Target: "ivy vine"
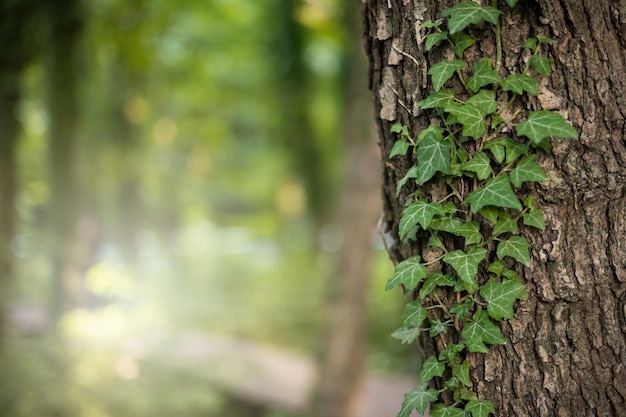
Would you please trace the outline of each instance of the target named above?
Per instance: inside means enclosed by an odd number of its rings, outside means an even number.
[[[397,184],[396,195],[412,179],[419,189],[410,195],[399,222],[399,238],[403,241],[429,238],[425,249],[437,255],[432,259],[425,260],[416,255],[397,264],[385,290],[402,286],[414,300],[406,304],[402,317],[402,326],[391,335],[405,343],[412,343],[425,331],[433,338],[441,338],[442,352],[426,359],[420,374],[420,385],[405,395],[398,417],[408,417],[414,409],[423,414],[432,402],[431,417],[485,417],[494,412],[493,402],[478,397],[471,384],[469,353],[487,353],[489,346],[507,343],[496,322],[514,317],[513,306],[517,300],[526,300],[527,295],[521,279],[515,269],[515,262],[530,266],[529,242],[520,232],[520,224],[545,230],[543,215],[531,194],[520,200],[523,184],[547,180],[547,175],[537,162],[538,150],[551,151],[550,137],[575,138],[578,132],[558,113],[549,111],[531,111],[525,120],[520,120],[521,103],[526,97],[539,95],[536,77],[550,75],[551,61],[540,54],[543,47],[552,45],[552,40],[542,35],[528,39],[522,45],[531,52],[529,62],[521,73],[503,76],[499,9],[495,0],[491,6],[482,6],[472,1],[465,1],[445,10],[442,19],[421,24],[430,33],[424,38],[427,51],[438,46],[451,48],[455,58],[435,63],[428,71],[434,92],[418,103],[419,109],[428,113],[432,124],[412,138],[406,126],[394,124],[391,131],[399,136],[388,157],[413,155],[416,162]],[[496,47],[495,57],[484,57],[474,62],[469,72],[463,55],[476,41],[466,29],[483,21],[491,27]],[[424,186],[445,180],[448,194],[436,200],[425,192]],[[459,248],[444,245],[441,238],[445,234],[456,236]],[[429,387],[429,382],[436,377],[443,378],[443,388],[439,390]],[[450,392],[453,402],[447,406],[442,397],[443,392]],[[447,343],[443,337],[452,327],[456,330]],[[448,86],[454,78],[459,90]],[[518,0],[505,0],[513,8]],[[490,248],[495,248],[495,256],[487,254]]]

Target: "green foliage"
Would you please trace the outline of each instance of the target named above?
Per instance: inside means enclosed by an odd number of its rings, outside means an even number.
[[[545,230],[542,213],[531,194],[522,200],[517,193],[533,190],[527,185],[547,180],[548,176],[537,161],[539,150],[550,151],[550,137],[574,138],[578,133],[559,113],[541,110],[530,112],[524,121],[516,116],[525,109],[519,98],[538,95],[537,75],[550,75],[550,60],[540,54],[542,47],[551,45],[553,40],[542,36],[526,40],[522,45],[533,53],[527,68],[521,73],[502,76],[499,19],[502,12],[494,7],[483,7],[472,1],[464,1],[442,12],[447,21],[427,22],[422,26],[432,32],[425,36],[426,51],[447,47],[452,48],[457,59],[438,62],[429,69],[433,92],[417,104],[434,122],[413,140],[405,126],[395,124],[392,131],[400,135],[390,155],[407,155],[409,148],[413,147],[416,162],[397,185],[397,192],[412,179],[418,190],[410,195],[399,222],[399,239],[417,239],[419,230],[431,235],[425,249],[441,255],[427,262],[416,255],[398,264],[386,287],[390,289],[402,285],[409,295],[417,295],[416,299],[406,305],[402,318],[402,326],[392,335],[409,344],[426,333],[432,338],[446,337],[447,347],[424,362],[420,377],[423,384],[406,395],[399,416],[408,416],[413,409],[423,414],[431,400],[435,402],[431,410],[431,416],[486,417],[495,412],[492,402],[479,400],[472,390],[472,374],[467,352],[486,353],[490,345],[505,344],[506,340],[496,322],[514,317],[515,302],[528,298],[522,280],[514,268],[531,265],[530,242],[519,233],[530,227]],[[463,60],[464,52],[477,41],[464,29],[484,21],[492,25],[496,48],[496,57],[482,57],[471,65]],[[448,196],[435,199],[419,186],[429,184],[447,187]],[[426,384],[434,378],[444,378],[442,391],[429,390]],[[455,402],[450,406],[438,401],[440,392],[451,391]],[[447,235],[465,238],[462,245],[458,240],[440,238]],[[517,0],[506,0],[510,7],[516,6]],[[468,176],[473,185],[467,186]]]

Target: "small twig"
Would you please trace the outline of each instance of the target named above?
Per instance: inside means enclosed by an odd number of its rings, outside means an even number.
[[[398,92],[393,87],[389,82],[387,85],[392,91],[393,91],[397,98],[398,102],[409,114],[410,115],[412,115],[412,112],[400,98],[400,96]]]
[[[389,9],[393,8],[392,7],[391,0],[387,0],[387,4]]]
[[[420,66],[420,64],[418,60],[414,57],[407,53],[399,49],[394,45],[392,45],[392,49],[404,56],[412,60],[416,65]]]

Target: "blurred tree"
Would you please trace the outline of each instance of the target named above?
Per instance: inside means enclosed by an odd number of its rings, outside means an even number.
[[[9,0],[1,0],[0,5],[0,45],[4,45],[0,54],[0,344],[5,332],[7,303],[11,298],[14,276],[14,256],[11,243],[17,231],[18,219],[16,208],[16,199],[18,188],[16,157],[17,144],[20,133],[20,123],[18,119],[18,108],[21,92],[21,76],[24,69],[37,53],[35,23],[37,19],[37,2],[28,0],[21,1]]]
[[[78,187],[76,151],[81,117],[81,106],[79,100],[79,92],[81,76],[80,48],[85,22],[85,12],[81,0],[48,0],[45,4],[45,16],[47,25],[46,42],[44,48],[47,79],[47,109],[49,117],[49,143],[51,199],[49,209],[49,216],[53,282],[52,309],[53,317],[57,317],[71,306],[71,301],[82,288],[81,277],[76,270],[76,253],[78,249],[74,237],[77,227],[80,199],[78,195]]]

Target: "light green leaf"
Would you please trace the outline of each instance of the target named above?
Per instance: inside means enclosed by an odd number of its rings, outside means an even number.
[[[491,176],[493,173],[490,162],[490,159],[486,153],[481,151],[475,153],[473,157],[468,161],[462,165],[462,170],[476,173],[479,180],[483,180]]]
[[[500,84],[501,79],[493,68],[491,59],[487,58],[482,58],[472,66],[472,76],[467,81],[467,87],[475,93],[478,92],[481,87],[491,84]]]
[[[548,45],[553,45],[553,39],[550,38],[543,35],[539,35],[538,34],[537,39],[540,43],[550,44]]]
[[[426,50],[429,51],[436,44],[440,41],[443,40],[447,39],[448,35],[448,32],[442,31],[444,32],[437,32],[426,36],[426,44],[425,42]]]
[[[429,95],[426,99],[422,100],[417,103],[420,109],[439,108],[445,108],[453,102],[455,93],[454,89],[448,88],[433,93]]]
[[[394,123],[392,126],[390,131],[393,133],[399,133],[403,134],[406,132],[407,136],[408,134],[408,128],[400,123]]]
[[[478,214],[479,214],[486,218],[489,222],[495,225],[497,223],[500,212],[501,211],[496,208],[497,207],[487,206],[479,210]]]
[[[510,173],[510,178],[511,182],[515,187],[520,188],[523,182],[532,181],[539,182],[547,180],[548,178],[545,172],[536,162],[537,155],[533,154],[520,161]]]
[[[459,123],[463,125],[462,135],[476,138],[480,138],[486,130],[485,118],[486,113],[478,108],[471,105],[465,105],[451,104],[445,109],[450,113],[457,118]]]
[[[416,153],[418,162],[417,168],[418,174],[416,182],[421,185],[433,177],[437,171],[445,174],[449,173],[451,158],[451,151],[452,147],[449,139],[441,139],[435,134],[428,134],[419,142]]]
[[[404,284],[408,292],[413,291],[416,287],[427,274],[425,266],[419,262],[421,259],[418,254],[397,264],[395,268],[394,273],[387,283],[385,289],[388,290]]]
[[[505,212],[501,212],[499,216],[498,220],[491,234],[495,237],[504,233],[508,233],[509,232],[514,234],[518,233],[518,225],[516,219],[511,219],[509,215]]]
[[[460,382],[469,387],[471,384],[470,374],[469,373],[470,369],[470,365],[467,359],[460,364],[453,364],[452,369],[452,375],[457,378]]]
[[[492,113],[496,111],[498,106],[495,97],[495,92],[490,90],[481,90],[475,95],[467,100],[466,104],[470,104],[480,109],[488,114]]]
[[[396,417],[409,417],[414,409],[420,414],[424,414],[428,407],[430,402],[438,400],[438,391],[434,389],[428,389],[428,385],[425,383],[415,388],[404,396],[404,400],[402,404],[401,410]]]
[[[397,185],[396,186],[396,196],[398,196],[403,186],[407,183],[409,179],[413,179],[417,178],[418,172],[417,166],[412,166],[408,171],[406,175],[400,180],[399,180]]]
[[[430,356],[424,363],[421,370],[420,375],[420,380],[423,384],[429,381],[434,377],[441,377],[445,369],[445,365],[437,360],[437,356]]]
[[[430,412],[430,417],[464,417],[464,410],[451,406],[447,406],[442,403],[438,403],[433,406]]]
[[[518,0],[506,0],[506,2],[509,6],[510,7],[515,7],[516,3],[517,5]],[[476,417],[478,416],[473,416]]]
[[[471,417],[488,417],[491,413],[495,414],[495,410],[493,405],[490,401],[486,401],[470,400],[465,407],[465,413],[471,413]],[[508,3],[511,0],[507,0]]]
[[[434,22],[433,21],[429,19],[429,20],[424,21],[421,25],[422,28],[436,28],[440,26],[443,22],[441,19],[439,19]]]
[[[522,47],[525,48],[531,49],[531,50],[533,53],[534,54],[537,48],[537,38],[531,37],[532,38],[528,38],[524,43]]]
[[[444,10],[443,15],[449,17],[448,22],[448,29],[451,34],[462,31],[466,27],[471,24],[476,24],[483,20],[485,20],[495,25],[497,22],[499,17],[502,12],[493,7],[483,7],[472,1],[469,1],[460,3],[448,9]]]
[[[530,67],[538,73],[545,76],[549,76],[551,71],[551,61],[547,58],[537,55],[532,54],[530,61]]]
[[[456,250],[448,253],[443,259],[443,261],[452,266],[459,276],[460,280],[470,283],[474,283],[478,270],[478,266],[485,257],[487,252],[485,249],[473,246],[468,249],[467,253],[460,250]]]
[[[497,260],[490,264],[488,268],[488,272],[492,272],[493,273],[497,276],[499,277],[506,268],[505,267],[505,263],[501,260]]]
[[[500,175],[488,181],[487,182],[484,187],[471,192],[466,199],[465,203],[470,204],[472,213],[477,213],[482,207],[490,205],[500,207],[506,207],[521,210],[522,207],[511,187],[508,177]]]
[[[518,280],[507,280],[501,283],[498,282],[493,279],[489,279],[487,283],[480,289],[480,295],[484,298],[487,303],[487,310],[490,316],[496,320],[500,320],[503,318],[513,319],[514,315],[513,309],[513,305],[517,299],[526,299],[527,297],[525,289],[522,283]]]
[[[490,321],[488,314],[485,310],[477,310],[473,316],[473,321],[464,327],[462,331],[462,335],[466,339],[469,352],[478,352],[487,353],[487,348],[485,343],[492,344],[505,344],[506,340],[503,336],[499,328]]]
[[[396,141],[390,152],[389,157],[390,158],[397,155],[406,155],[407,152],[411,145],[410,144],[407,140],[403,139]]]
[[[536,209],[528,212],[524,213],[523,218],[523,224],[537,228],[541,230],[545,230],[545,223],[543,217],[542,210]]]
[[[530,264],[530,260],[529,249],[530,245],[527,240],[523,237],[519,236],[511,236],[507,241],[503,241],[498,244],[497,251],[497,255],[499,259],[503,259],[505,256],[509,256],[515,259],[528,267]]]
[[[414,342],[420,334],[421,330],[419,326],[414,324],[410,324],[395,330],[391,335],[394,338],[401,340],[403,344],[409,344]]]
[[[425,200],[419,200],[404,209],[399,226],[399,233],[401,240],[418,224],[425,230],[429,227],[432,220],[435,215],[445,215],[446,211],[440,203],[429,203]]]
[[[414,324],[418,326],[424,321],[427,315],[427,310],[421,304],[420,300],[416,300],[406,305],[402,316],[402,322],[403,326],[407,326],[411,324]]]
[[[422,285],[419,292],[419,297],[423,298],[427,296],[438,286],[455,286],[455,281],[453,277],[447,274],[444,274],[440,271],[436,271],[428,275],[428,276]]]
[[[434,90],[436,91],[440,90],[443,85],[453,76],[456,71],[464,68],[466,64],[462,61],[458,60],[451,61],[442,61],[434,65],[429,69],[428,74],[431,75]]]

